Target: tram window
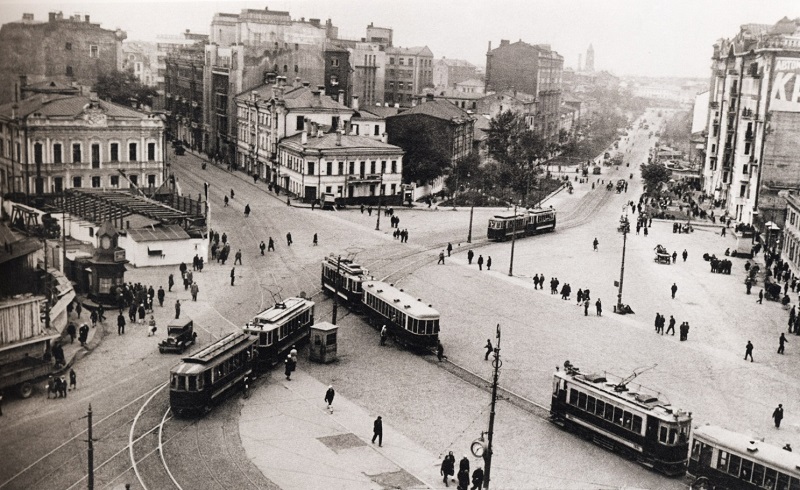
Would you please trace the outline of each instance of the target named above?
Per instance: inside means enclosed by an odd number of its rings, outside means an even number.
[[[177,385],[177,380],[178,376],[173,374],[171,378],[171,387],[172,389],[176,389]]]
[[[211,370],[208,370],[204,372],[204,384],[209,385],[213,384],[212,383],[212,374]]]
[[[725,451],[720,450],[717,465],[717,469],[720,471],[727,471],[728,462],[728,458],[729,454]]]
[[[191,391],[197,391],[197,385],[196,376],[188,376],[188,390]]]
[[[642,419],[640,416],[634,415],[633,418],[632,425],[631,429],[635,432],[637,433],[641,433],[642,425]]]
[[[762,488],[773,490],[775,485],[775,482],[777,478],[777,471],[773,469],[766,468],[765,473],[765,482]]]
[[[747,481],[751,481],[750,480],[752,473],[753,462],[749,460],[743,459],[742,461],[740,473],[740,479]]]
[[[434,333],[437,334],[438,334],[440,330],[439,321],[438,319],[434,321]]]
[[[778,473],[777,483],[775,488],[777,489],[775,490],[788,490],[789,486],[789,476],[785,474],[781,473]]]
[[[586,409],[587,397],[588,396],[584,393],[579,393],[578,407],[584,410]]]
[[[198,391],[202,391],[204,387],[204,378],[206,373],[203,373],[197,376],[197,389]]]
[[[671,428],[669,434],[669,444],[675,444],[677,436],[678,431],[674,428]]]
[[[757,485],[762,485],[764,481],[764,470],[765,470],[764,466],[756,463],[753,466],[751,482]]]
[[[792,490],[800,490],[800,479],[793,477],[791,477],[790,481],[790,485],[789,489]]]
[[[697,461],[699,458],[702,443],[698,442],[700,441],[695,440],[692,448],[691,455],[690,454],[691,459]]]
[[[614,415],[614,406],[609,404],[606,404],[605,408],[604,419],[613,422],[614,418],[613,413]]]
[[[660,442],[665,443],[667,442],[667,437],[668,431],[666,427],[660,427],[660,429],[659,438]]]
[[[263,332],[259,334],[259,344],[260,346],[264,346],[268,345],[267,340],[267,333]]]
[[[597,416],[602,417],[603,417],[604,412],[605,408],[605,402],[597,399],[596,404],[596,410],[595,412]]]
[[[741,459],[739,456],[731,454],[729,460],[728,470],[727,470],[730,475],[738,476],[740,468],[741,463]]]
[[[632,414],[629,412],[625,411],[624,413],[623,420],[623,427],[630,430],[632,426]]]
[[[578,393],[575,389],[571,389],[570,392],[570,398],[569,403],[572,405],[577,405],[578,401]]]
[[[596,400],[593,396],[589,396],[587,400],[587,405],[586,410],[590,413],[594,413],[595,409]]]
[[[618,407],[614,407],[614,417],[613,422],[618,425],[622,425],[623,421],[623,411],[622,409]]]
[[[186,389],[186,380],[185,376],[178,376],[178,381],[177,390],[180,391],[185,391]]]

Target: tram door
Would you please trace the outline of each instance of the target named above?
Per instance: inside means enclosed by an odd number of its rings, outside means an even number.
[[[653,417],[647,417],[646,433],[645,436],[646,440],[657,441],[658,439],[658,433],[659,423],[657,419]]]

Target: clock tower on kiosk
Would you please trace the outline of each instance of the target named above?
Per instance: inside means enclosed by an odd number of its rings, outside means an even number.
[[[119,233],[110,222],[106,222],[96,231],[97,245],[91,258],[86,259],[84,270],[89,297],[96,302],[106,304],[116,304],[116,287],[124,284],[124,273],[126,269],[125,264],[129,262],[125,259],[125,249],[118,246]]]

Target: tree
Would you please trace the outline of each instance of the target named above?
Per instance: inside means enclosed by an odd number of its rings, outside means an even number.
[[[405,150],[403,172],[406,182],[422,182],[427,183],[444,174],[446,169],[450,167],[450,160],[447,156],[448,150],[442,142],[437,141],[425,127],[417,125],[403,127],[403,131],[397,131],[393,138],[392,144],[399,146]]]
[[[520,136],[525,130],[525,126],[524,121],[520,115],[509,110],[500,113],[497,117],[490,119],[490,126],[488,132],[487,144],[489,154],[499,162],[505,164],[515,165],[518,154],[519,148],[518,148]]]
[[[660,190],[662,184],[669,181],[671,176],[671,171],[664,165],[657,162],[647,164],[642,164],[641,169],[642,177],[646,184],[647,192],[656,193]]]
[[[152,101],[153,97],[157,96],[157,91],[151,87],[141,84],[132,71],[115,71],[109,73],[100,75],[97,80],[93,88],[100,99],[107,100],[119,104],[131,106],[142,105],[152,105]]]

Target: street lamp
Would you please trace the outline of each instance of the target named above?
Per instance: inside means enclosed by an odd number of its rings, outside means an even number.
[[[510,260],[508,276],[513,276],[513,264],[514,256],[515,244],[517,217],[517,206],[515,203],[512,225],[512,239]]]
[[[492,364],[494,370],[492,388],[492,395],[490,409],[489,427],[487,432],[482,432],[480,438],[475,440],[471,445],[471,451],[474,456],[483,458],[485,467],[483,484],[483,488],[489,489],[491,469],[493,434],[499,375],[499,371],[502,364],[500,357],[500,343],[501,333],[500,324],[497,324],[496,337],[496,345],[493,351],[494,357]],[[484,443],[484,435],[488,437]]]
[[[617,305],[615,307],[615,312],[621,314],[625,314],[626,307],[622,302],[625,257],[627,236],[630,230],[630,223],[626,212],[626,214],[620,219],[620,225],[618,229],[623,235],[623,244],[621,266],[619,284],[617,301]],[[627,206],[623,209],[627,210]]]
[[[472,197],[470,201],[471,205],[470,210],[470,215],[469,228],[467,240],[467,243],[471,243],[472,239],[472,230],[474,210],[474,190]],[[470,176],[469,171],[467,175],[468,180],[467,184],[469,188],[470,182],[469,183]]]

